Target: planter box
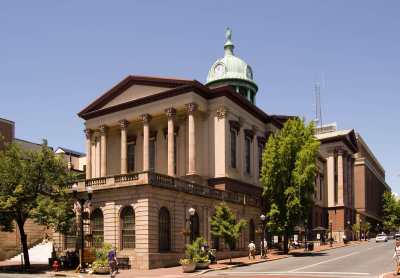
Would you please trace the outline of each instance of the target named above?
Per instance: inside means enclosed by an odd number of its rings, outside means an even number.
[[[203,269],[208,268],[208,267],[210,263],[210,261],[206,262],[197,262],[196,265],[196,269]]]
[[[93,267],[94,273],[105,274],[109,274],[110,272],[110,267]]]
[[[182,266],[183,272],[192,272],[194,271],[196,267],[196,263],[194,262],[192,262],[188,264],[181,264]]]

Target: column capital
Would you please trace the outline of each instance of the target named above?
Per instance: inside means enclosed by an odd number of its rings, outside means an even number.
[[[189,114],[190,115],[194,115],[198,108],[198,104],[194,102],[190,103],[189,103],[185,105],[187,110]]]
[[[93,134],[93,130],[91,129],[85,129],[84,132],[86,136],[87,139],[91,139],[91,138]]]
[[[168,108],[163,110],[166,112],[166,113],[168,121],[173,120],[176,114],[176,110],[172,107]]]
[[[108,127],[105,125],[100,125],[99,127],[100,133],[101,135],[105,135],[106,133],[106,131]]]
[[[149,114],[142,114],[144,115],[140,115],[141,120],[142,118],[143,123],[150,123],[150,122],[152,118],[153,117]]]
[[[335,149],[333,148],[329,148],[328,151],[328,155],[330,156],[334,156],[335,152]]]
[[[125,130],[127,128],[128,122],[126,119],[122,119],[124,120],[121,120],[117,123],[119,123],[121,129]]]
[[[344,155],[346,151],[344,147],[342,146],[340,146],[336,148],[337,151],[340,156],[343,156]]]
[[[224,106],[220,106],[222,107],[217,108],[216,113],[217,111],[217,115],[219,119],[226,118],[228,116],[229,112],[228,108]]]

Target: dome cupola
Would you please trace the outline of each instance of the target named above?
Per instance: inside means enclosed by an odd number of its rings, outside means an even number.
[[[232,86],[236,91],[245,97],[251,102],[255,105],[255,96],[258,90],[258,86],[253,82],[253,72],[251,67],[241,59],[233,55],[234,44],[231,41],[232,30],[229,27],[226,33],[227,42],[224,47],[225,49],[225,53],[224,57],[218,60],[214,63],[209,71],[207,78],[206,85],[210,88],[228,84]]]

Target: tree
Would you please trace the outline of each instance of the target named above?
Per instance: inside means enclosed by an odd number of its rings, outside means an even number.
[[[313,204],[313,202],[310,197],[315,191],[315,177],[318,171],[316,163],[319,151],[319,143],[315,138],[315,130],[312,120],[307,127],[302,119],[289,119],[285,124],[281,132],[269,137],[265,151],[262,157],[263,163],[260,181],[265,185],[263,193],[270,205],[270,210],[267,214],[268,220],[267,224],[271,231],[284,234],[284,252],[288,254],[288,239],[293,233],[294,226],[300,221],[306,219]]]
[[[383,204],[383,215],[384,213],[383,229],[387,231],[395,231],[400,225],[400,204],[396,200],[392,193],[389,191],[385,191],[382,196]]]
[[[72,202],[64,186],[68,176],[66,163],[58,155],[54,155],[51,149],[47,146],[47,142],[44,139],[40,152],[29,151],[22,149],[18,144],[6,144],[7,148],[4,152],[0,152],[0,230],[10,232],[14,231],[14,226],[16,221],[20,234],[26,268],[30,268],[30,264],[28,250],[27,237],[24,231],[24,225],[27,219],[32,218],[38,223],[46,225],[50,225],[57,231],[62,232],[66,232],[69,226],[73,224],[74,219],[74,215],[71,209]]]
[[[370,223],[366,222],[362,223],[362,229],[364,236],[364,240],[366,240],[366,235],[370,228]]]
[[[238,239],[242,230],[243,230],[246,225],[246,221],[244,219],[240,219],[238,223],[235,225],[236,220],[235,216],[225,202],[221,202],[219,206],[215,206],[216,214],[212,218],[208,218],[211,224],[211,234],[215,237],[224,239],[224,242],[229,245],[230,253],[230,263],[232,263],[231,256],[231,247]]]
[[[353,238],[355,238],[354,235],[358,235],[357,234],[360,229],[360,225],[357,223],[353,224],[352,227]]]

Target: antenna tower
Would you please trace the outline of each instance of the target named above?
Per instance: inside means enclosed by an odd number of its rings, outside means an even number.
[[[315,125],[318,126],[322,127],[322,120],[321,101],[321,94],[320,96],[321,88],[320,86],[316,81],[314,86],[315,98],[315,111],[316,115],[315,116]]]

